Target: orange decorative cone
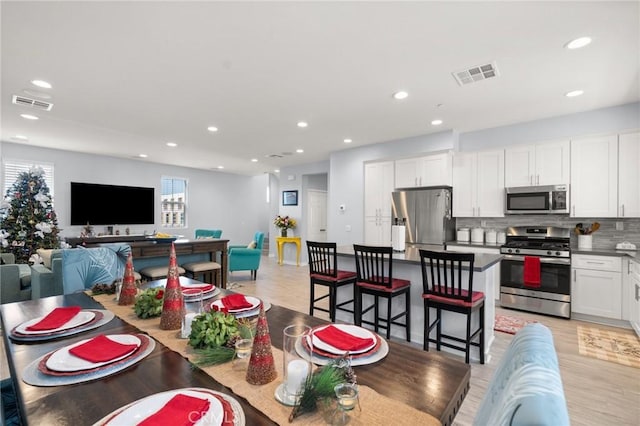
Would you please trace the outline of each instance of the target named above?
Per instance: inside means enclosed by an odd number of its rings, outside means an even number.
[[[137,288],[135,284],[135,279],[133,269],[132,256],[129,252],[125,269],[122,287],[119,295],[118,302],[119,305],[130,305],[135,303],[135,299],[137,294]]]
[[[166,285],[165,288],[163,305],[160,324],[160,329],[167,330],[176,330],[181,328],[183,312],[183,296],[180,284],[178,271],[174,244],[172,242],[170,253],[169,266]]]
[[[254,385],[264,385],[276,379],[277,375],[271,345],[269,330],[263,304],[261,303],[259,316],[257,321],[256,332],[253,342],[252,352],[247,371],[246,378],[247,382]]]

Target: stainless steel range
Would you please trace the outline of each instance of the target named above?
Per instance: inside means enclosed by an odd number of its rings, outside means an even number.
[[[500,301],[502,307],[562,317],[570,318],[571,308],[570,275],[571,271],[570,228],[528,226],[508,228],[506,243],[499,249],[505,256],[501,263],[500,292]],[[540,262],[540,283],[534,285],[524,283],[524,269],[525,257],[537,257]]]

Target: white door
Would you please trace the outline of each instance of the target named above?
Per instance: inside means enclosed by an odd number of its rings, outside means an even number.
[[[548,185],[569,184],[570,180],[570,175],[569,171],[570,163],[570,145],[569,140],[565,141],[546,143],[536,145],[536,168],[535,183],[538,185]]]
[[[477,183],[476,178],[477,155],[474,153],[465,153],[459,152],[454,154],[453,161],[453,195],[452,199],[453,205],[453,217],[471,217],[475,216]]]
[[[307,233],[306,231],[307,240],[325,242],[327,237],[327,191],[309,190],[306,195],[308,203],[307,208]]]
[[[505,151],[505,187],[518,187],[535,185],[535,146],[516,146],[518,147],[508,148]]]
[[[504,150],[480,152],[477,155],[477,191],[476,216],[481,217],[504,217],[504,175]]]
[[[619,178],[618,182],[619,188],[619,206],[618,217],[640,217],[640,133],[632,133],[619,135]]]

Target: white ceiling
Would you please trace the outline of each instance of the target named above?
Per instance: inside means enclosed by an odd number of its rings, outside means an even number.
[[[282,167],[326,160],[331,151],[450,129],[464,132],[640,101],[640,14],[638,1],[616,2],[281,2],[1,2],[2,34],[2,141],[128,158],[147,153],[147,161],[206,169],[224,165],[224,172],[258,174]],[[39,121],[27,121],[18,115],[28,109],[11,104],[12,94],[27,95],[24,90],[48,92],[55,107],[49,112],[34,112]],[[494,61],[498,66],[500,77],[460,87],[450,73]],[[585,34],[594,38],[590,47],[571,51],[562,47],[570,40]],[[53,89],[38,89],[29,83],[36,78],[52,82]],[[567,99],[563,93],[583,88],[585,95]],[[410,92],[403,102],[391,97],[398,89]],[[445,121],[439,128],[429,124],[436,117]],[[300,119],[310,123],[306,130],[295,126]],[[16,133],[29,137],[28,143],[14,139]],[[221,129],[216,134],[206,131],[211,124]],[[176,149],[165,146],[169,140],[179,145]],[[342,142],[344,138],[354,139],[350,146]],[[286,152],[285,158],[266,158]]]

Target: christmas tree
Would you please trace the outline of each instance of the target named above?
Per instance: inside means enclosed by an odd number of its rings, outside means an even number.
[[[4,199],[0,205],[0,243],[4,252],[13,252],[17,263],[27,263],[38,248],[55,248],[59,246],[57,218],[52,206],[49,190],[44,179],[44,170],[40,167],[32,167],[29,171],[20,173],[16,182],[8,189]]]

